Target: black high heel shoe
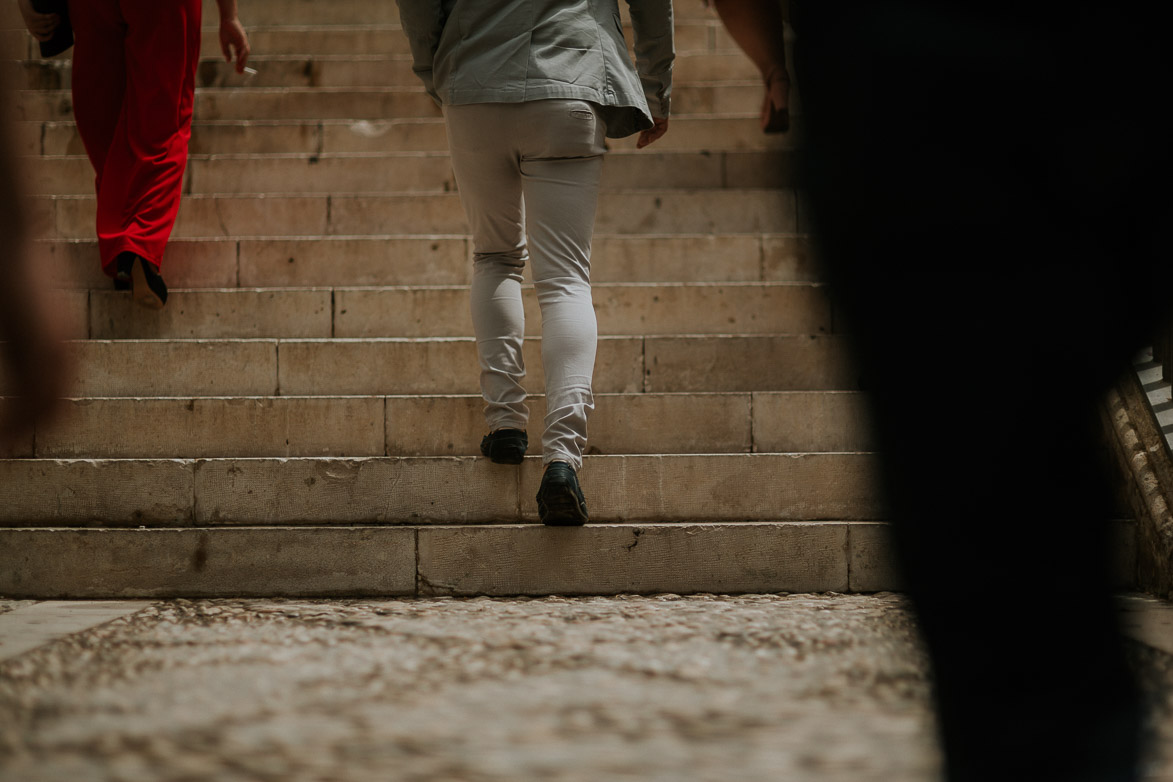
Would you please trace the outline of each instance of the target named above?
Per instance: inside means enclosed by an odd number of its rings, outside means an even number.
[[[167,287],[161,276],[151,263],[132,252],[122,252],[116,260],[116,272],[114,278],[114,290],[130,290],[135,301],[146,308],[158,310],[164,306],[168,297]]]
[[[765,77],[765,93],[761,116],[761,128],[764,133],[782,133],[788,131],[790,126],[789,109],[789,99],[790,81],[788,73],[785,68],[775,67]]]

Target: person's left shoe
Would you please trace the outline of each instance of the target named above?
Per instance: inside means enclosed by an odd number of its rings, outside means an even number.
[[[554,461],[547,466],[537,496],[539,516],[543,524],[550,526],[580,526],[588,522],[588,517],[586,504],[573,467],[566,462]]]
[[[124,252],[119,255],[116,261],[116,272],[114,278],[114,290],[130,290],[136,303],[150,309],[159,310],[165,305],[168,295],[167,287],[161,276],[151,263],[132,252]]]

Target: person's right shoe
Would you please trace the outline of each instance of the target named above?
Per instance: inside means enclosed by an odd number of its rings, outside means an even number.
[[[539,516],[543,524],[550,526],[579,526],[585,524],[588,520],[586,504],[573,467],[566,462],[554,461],[549,464],[543,476],[537,496]]]
[[[495,463],[502,464],[521,464],[528,445],[528,437],[525,430],[506,428],[491,432],[482,439],[480,447],[482,454]]]
[[[116,290],[130,290],[136,303],[150,309],[160,310],[167,301],[168,293],[166,285],[152,264],[133,252],[124,252],[119,255],[116,261],[116,270],[114,278],[114,286]]]

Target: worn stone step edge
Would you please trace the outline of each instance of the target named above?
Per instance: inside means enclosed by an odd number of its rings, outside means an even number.
[[[54,423],[40,426],[0,455],[10,458],[226,458],[245,457],[478,456],[480,438],[487,430],[480,395],[425,395],[417,396],[317,397],[95,397],[67,400]],[[860,392],[746,392],[706,394],[597,394],[590,422],[589,454],[644,454],[804,452],[855,452],[872,450],[872,438]],[[541,453],[540,434],[546,410],[545,396],[536,393],[527,399],[533,435],[530,453]]]
[[[471,281],[472,253],[470,237],[461,235],[415,235],[236,238],[178,238],[169,243],[163,271],[169,285],[177,289],[210,289],[430,284],[466,285]],[[815,282],[821,279],[808,236],[782,234],[628,235],[599,233],[594,236],[592,248],[592,280],[599,282]],[[42,239],[32,244],[35,261],[47,270],[55,288],[109,290],[112,282],[99,269],[97,243],[94,239]]]
[[[163,311],[150,311],[136,305],[129,293],[112,291],[62,291],[53,296],[62,311],[83,321],[79,338],[112,339],[207,338],[267,338],[468,337],[474,335],[467,286],[341,287],[328,288],[222,289],[173,290]],[[834,333],[833,308],[824,288],[814,283],[596,283],[591,289],[600,335],[649,336],[681,333],[758,334]],[[534,287],[530,283],[522,288],[527,336],[541,335],[541,317]]]
[[[447,152],[372,152],[366,153],[309,154],[295,153],[192,156],[185,173],[184,192],[190,195],[264,194],[403,193],[445,193],[458,191]],[[605,160],[600,185],[604,191],[645,188],[653,184],[662,190],[789,188],[796,184],[794,153],[788,149],[744,151],[614,151]],[[90,195],[93,190],[93,168],[85,156],[25,158],[27,192],[38,195]]]
[[[516,522],[537,520],[536,495],[543,471],[540,457],[527,457],[520,466],[499,465],[476,457],[373,457],[347,458],[0,460],[0,526],[231,526],[265,524],[444,523]],[[886,517],[876,486],[878,464],[874,453],[805,453],[801,454],[738,454],[585,456],[580,478],[593,521],[647,521],[866,520]]]
[[[423,394],[473,393],[476,389],[476,352],[473,338],[356,339],[92,340],[68,343],[73,357],[68,380],[74,396],[265,396]],[[673,392],[854,390],[859,387],[859,376],[849,360],[849,343],[844,335],[716,335],[599,337],[594,380],[596,393],[642,391]],[[532,392],[544,386],[540,338],[530,337],[523,342],[523,357],[528,371],[524,384]],[[0,394],[8,386],[0,372]]]
[[[465,527],[259,527],[156,530],[0,529],[0,595],[12,598],[212,597],[243,596],[299,597],[509,595],[661,593],[871,592],[898,588],[885,526],[877,522],[801,522],[797,523],[596,525],[573,529],[525,525]]]

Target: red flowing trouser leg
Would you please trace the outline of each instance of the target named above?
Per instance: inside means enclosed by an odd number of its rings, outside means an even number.
[[[76,37],[73,70],[74,109],[79,131],[96,173],[98,240],[103,269],[112,276],[114,261],[121,252],[132,251],[159,267],[178,212],[188,148],[200,38],[201,0],[70,0],[70,11]]]

